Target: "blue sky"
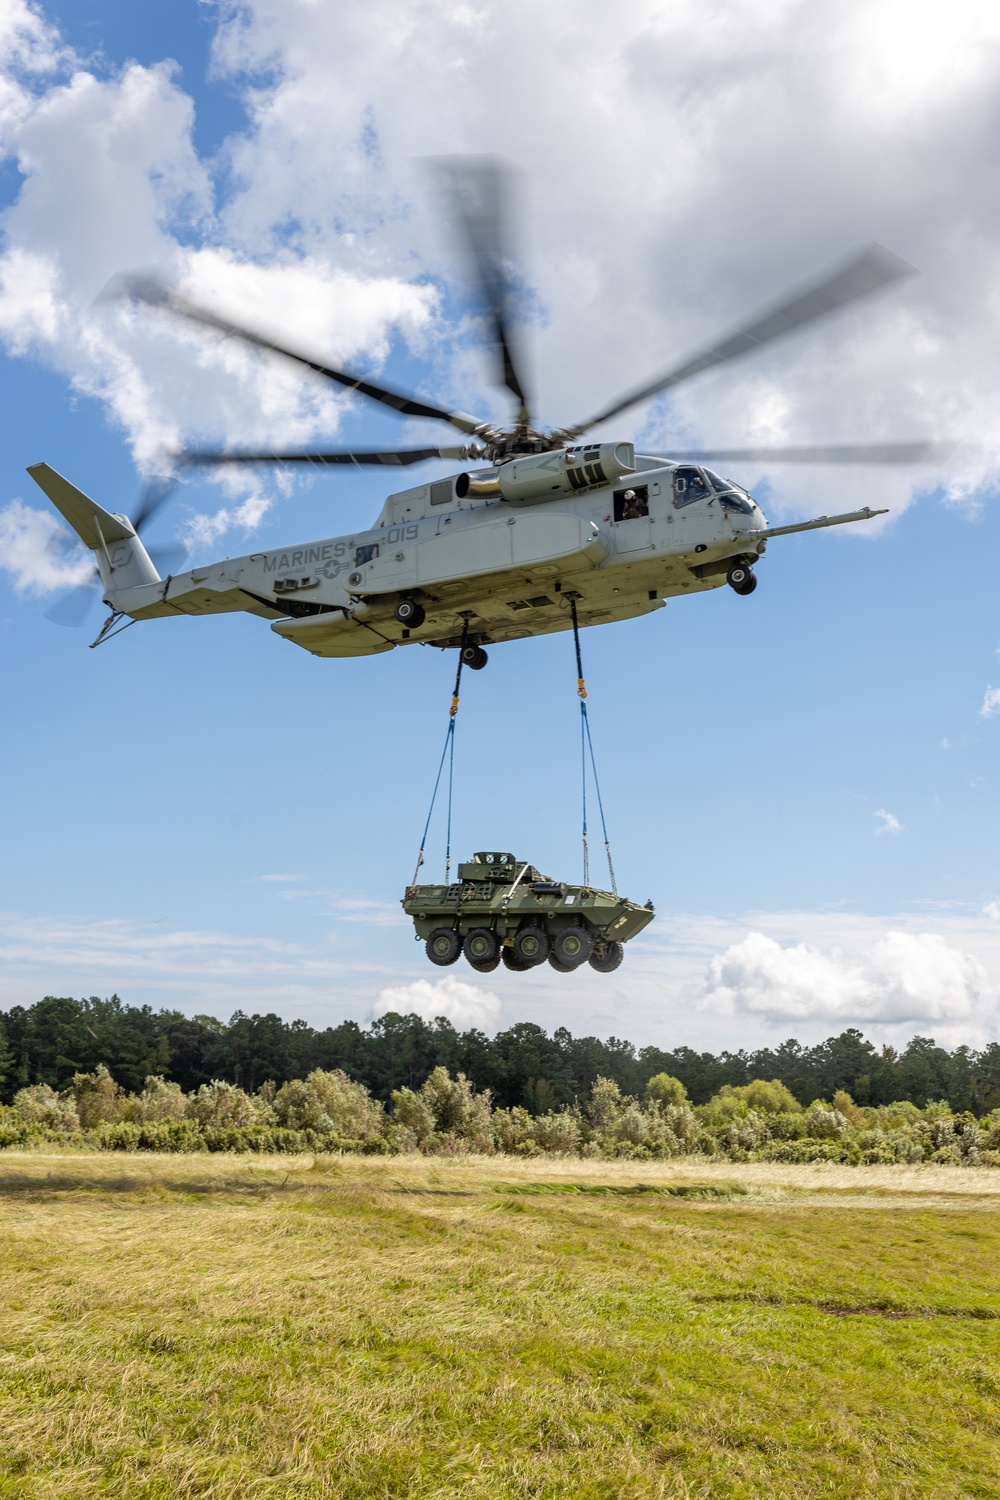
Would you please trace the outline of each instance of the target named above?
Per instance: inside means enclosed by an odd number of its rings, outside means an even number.
[[[425,93],[476,90],[436,37],[444,9],[426,12],[420,87],[398,60],[418,11],[399,0],[326,21],[308,6],[178,4],[164,9],[68,3],[31,11],[11,1],[6,22],[6,162],[0,372],[0,665],[9,726],[0,743],[6,856],[0,874],[0,1004],[29,1003],[43,993],[102,993],[199,1012],[273,1009],[318,1023],[369,1018],[387,988],[421,1008],[491,1025],[524,1019],[651,1042],[721,1048],[796,1034],[807,1040],[854,1023],[890,1041],[922,1031],[952,1041],[995,1035],[1000,942],[996,760],[1000,712],[983,712],[1000,677],[992,301],[997,275],[988,105],[956,124],[995,84],[996,49],[975,9],[957,7],[948,49],[921,35],[883,88],[879,128],[904,159],[889,203],[844,122],[863,136],[864,112],[832,65],[812,82],[841,97],[840,126],[806,143],[826,172],[821,193],[781,125],[808,112],[788,61],[809,9],[790,4],[759,41],[766,73],[786,90],[761,123],[749,168],[728,127],[731,47],[690,12],[625,7],[615,62],[685,136],[671,153],[649,141],[651,121],[613,110],[598,152],[585,119],[546,103],[544,60],[600,36],[600,8],[551,9],[520,102],[536,133],[520,136],[500,76],[485,85],[496,108],[434,115]],[[967,444],[940,473],[741,471],[775,519],[889,503],[889,524],[773,540],[752,598],[722,589],[584,636],[590,708],[620,886],[637,900],[654,899],[659,918],[614,977],[432,971],[397,909],[414,860],[446,721],[454,660],[429,648],[340,663],[312,659],[248,616],[150,622],[91,652],[100,611],[78,632],[45,620],[67,553],[23,508],[48,515],[24,468],[43,458],[111,509],[131,509],[163,438],[398,441],[429,433],[307,389],[289,372],[203,350],[166,329],[101,322],[91,303],[107,275],[152,263],[252,314],[281,315],[343,359],[404,384],[497,412],[412,157],[462,149],[500,151],[525,169],[525,270],[539,309],[529,336],[549,420],[578,416],[866,239],[881,239],[920,263],[925,275],[877,309],[701,384],[686,401],[629,416],[610,436],[678,443],[956,436]],[[486,672],[466,675],[458,731],[455,850],[507,846],[561,878],[579,871],[578,714],[571,640],[561,636],[497,648]],[[207,482],[185,485],[155,533],[184,539],[196,560],[347,531],[376,514],[386,487],[376,475],[222,492]],[[826,12],[831,31],[850,22],[855,56],[878,66],[886,4]],[[965,93],[914,124],[914,94],[957,56]],[[693,118],[667,43],[697,62],[709,96]],[[745,205],[770,200],[779,171],[804,194],[795,207],[756,216]],[[585,70],[578,82],[600,116],[603,81]],[[565,227],[588,191],[593,224]],[[614,190],[642,183],[623,215]]]

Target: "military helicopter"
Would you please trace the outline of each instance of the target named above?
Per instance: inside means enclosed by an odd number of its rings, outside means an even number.
[[[641,454],[630,441],[581,442],[585,435],[645,401],[805,327],[911,274],[914,268],[880,245],[866,248],[835,270],[578,424],[550,430],[536,427],[516,345],[505,170],[492,158],[452,158],[440,163],[491,333],[498,381],[517,402],[510,427],[423,400],[328,365],[257,330],[235,324],[147,276],[121,277],[109,294],[130,299],[281,358],[408,417],[446,423],[464,435],[464,444],[399,449],[269,452],[190,451],[176,456],[176,468],[225,464],[406,467],[438,459],[463,464],[457,473],[390,494],[372,526],[362,531],[258,551],[161,577],[138,533],[166,492],[147,498],[136,521],[104,509],[43,462],[27,470],[94,555],[104,600],[111,611],[94,646],[138,620],[240,611],[266,618],[278,636],[321,657],[364,657],[416,642],[461,650],[463,663],[477,671],[487,663],[486,646],[532,636],[645,615],[663,607],[665,600],[727,585],[748,596],[758,584],[754,569],[773,537],[870,519],[883,511],[863,510],[772,527],[749,492],[705,465],[763,461],[849,464],[926,462],[943,458],[955,445],[921,442]]]

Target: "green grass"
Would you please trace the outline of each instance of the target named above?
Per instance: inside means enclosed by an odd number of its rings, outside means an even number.
[[[1000,1496],[1000,1179],[959,1169],[711,1168],[490,1160],[163,1158],[136,1160],[3,1153],[0,1173],[0,1497],[263,1500],[279,1497],[580,1497],[585,1500],[649,1497],[893,1497]]]

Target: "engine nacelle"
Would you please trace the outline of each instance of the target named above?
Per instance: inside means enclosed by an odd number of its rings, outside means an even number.
[[[536,501],[562,494],[569,494],[605,484],[635,470],[635,451],[633,443],[620,442],[577,446],[513,459],[502,464],[495,475],[458,475],[455,488],[459,499],[471,494],[501,494],[507,501],[522,502]]]

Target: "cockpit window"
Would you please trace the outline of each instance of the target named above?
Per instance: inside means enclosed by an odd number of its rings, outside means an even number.
[[[734,483],[723,478],[710,469],[706,469],[704,472],[711,481],[717,491],[724,492],[738,488]]]
[[[708,497],[712,492],[702,470],[692,467],[682,466],[674,471],[673,485],[674,493],[674,506],[681,507]]]
[[[719,505],[723,511],[748,515],[753,515],[753,505],[743,493],[733,491],[722,495],[719,499]]]
[[[732,482],[720,477],[713,471],[706,469],[705,473],[720,494],[720,506],[723,511],[748,515],[753,513],[753,506],[746,493]]]

